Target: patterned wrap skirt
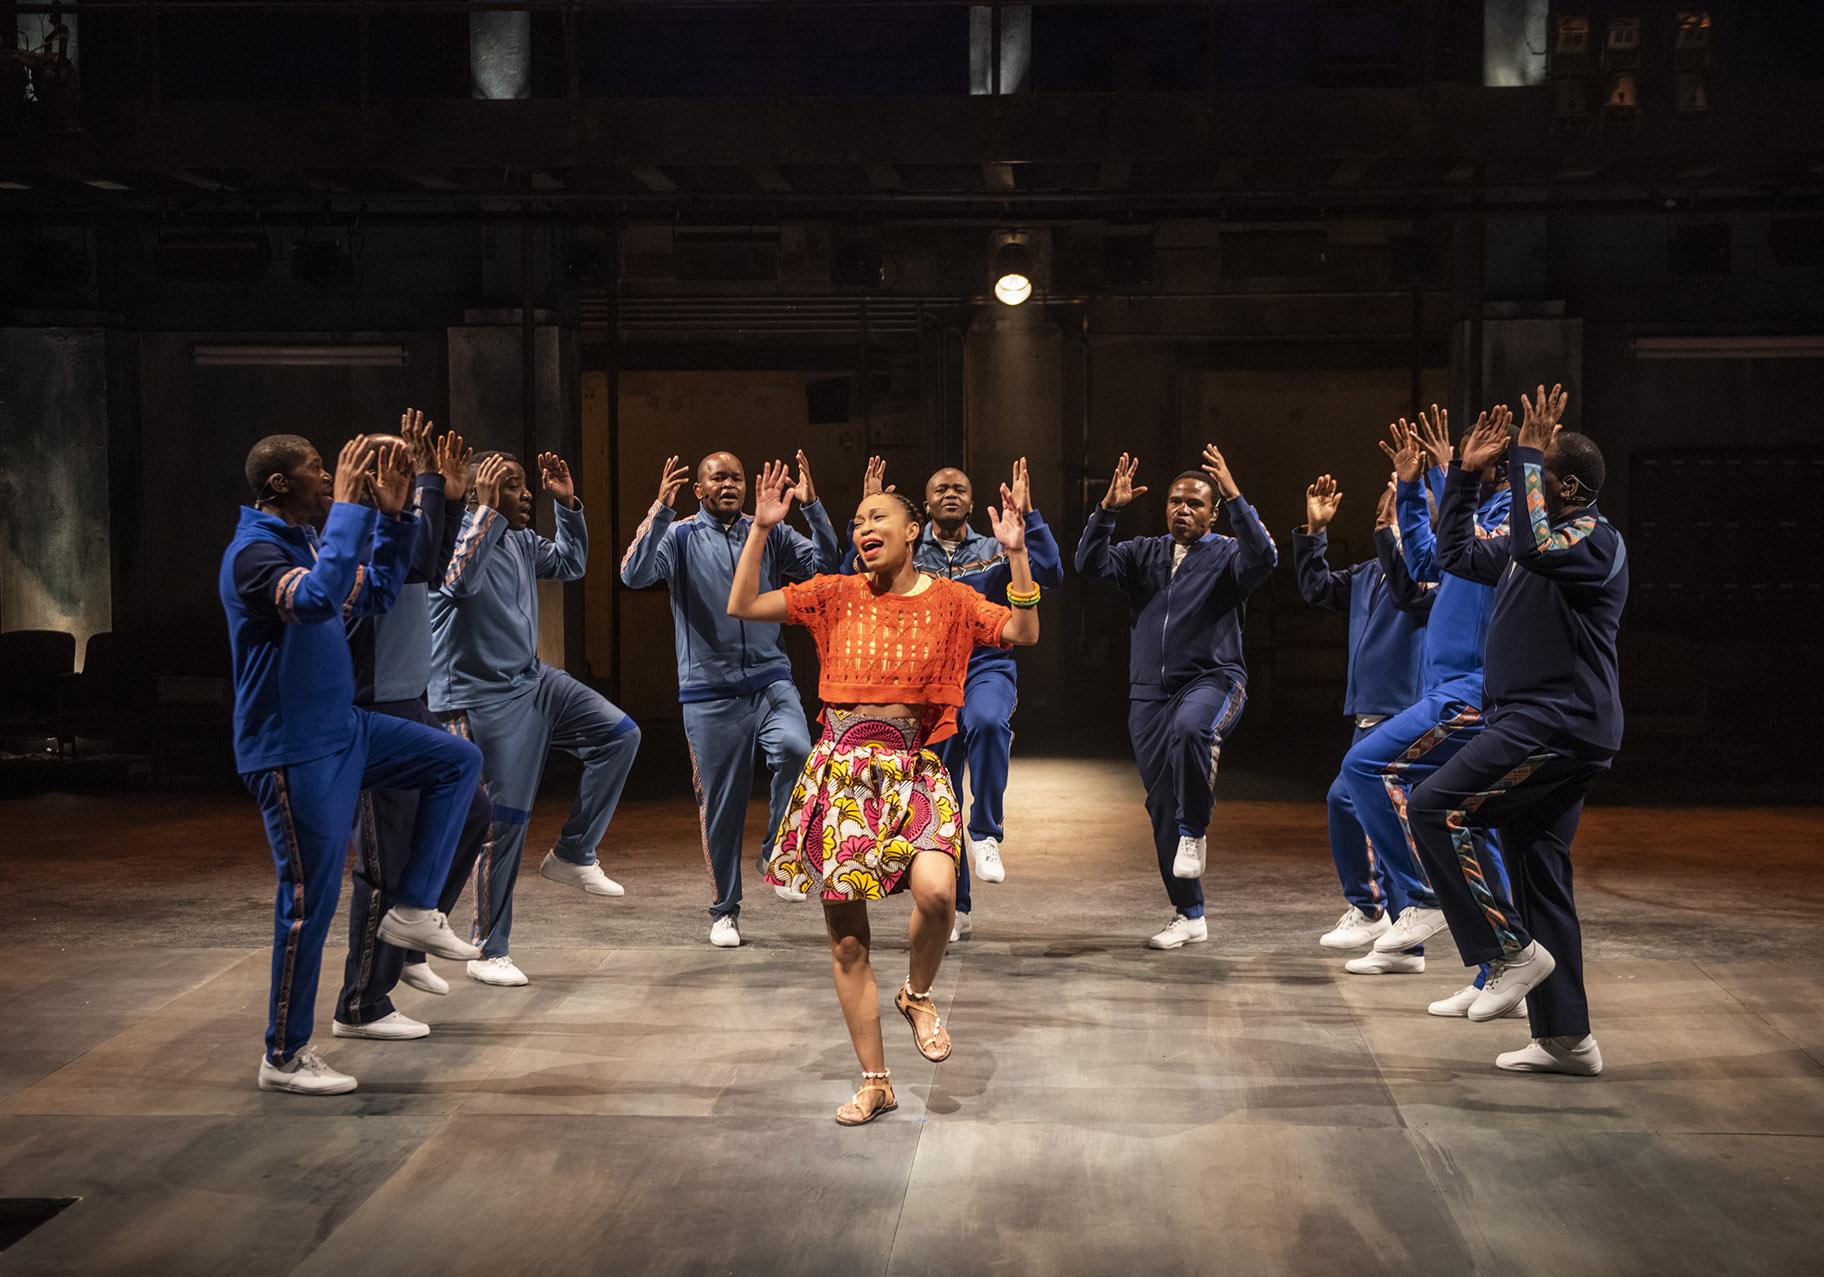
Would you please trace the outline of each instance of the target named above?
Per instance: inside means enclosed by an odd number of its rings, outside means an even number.
[[[825,731],[809,755],[780,826],[766,874],[766,881],[830,901],[878,900],[907,887],[907,869],[919,852],[938,850],[960,864],[961,847],[959,806],[949,775],[935,753],[919,744],[923,730],[918,719],[872,717],[831,709],[825,713]]]

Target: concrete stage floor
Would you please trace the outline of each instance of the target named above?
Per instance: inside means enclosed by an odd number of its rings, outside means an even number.
[[[1464,981],[1445,945],[1422,977],[1351,978],[1314,941],[1340,910],[1316,802],[1274,800],[1268,779],[1236,772],[1212,830],[1213,942],[1163,955],[1141,946],[1168,915],[1144,834],[1137,782],[1126,765],[1023,759],[1010,795],[1009,883],[978,890],[977,937],[954,948],[937,985],[958,1044],[945,1065],[923,1065],[896,1015],[885,1026],[902,1108],[867,1129],[843,1130],[829,1116],[856,1083],[814,908],[783,904],[750,878],[743,950],[711,950],[694,812],[681,802],[629,802],[609,840],[607,866],[630,894],[605,902],[522,876],[514,951],[534,982],[523,990],[483,989],[446,962],[451,997],[402,992],[401,1007],[435,1025],[428,1041],[394,1044],[336,1041],[326,1033],[333,978],[319,998],[319,1045],[362,1083],[351,1096],[314,1100],[256,1092],[273,880],[253,805],[239,794],[25,798],[0,807],[0,1196],[82,1199],[0,1254],[0,1272],[352,1273],[1616,1273],[1817,1272],[1824,1226],[1824,978],[1815,959],[1824,894],[1818,809],[1593,808],[1577,852],[1596,1024],[1608,1068],[1600,1079],[1513,1077],[1490,1064],[1525,1028],[1429,1018],[1422,1005]],[[902,975],[906,902],[876,907],[877,965],[888,989]],[[530,845],[547,847],[563,811],[543,803]]]

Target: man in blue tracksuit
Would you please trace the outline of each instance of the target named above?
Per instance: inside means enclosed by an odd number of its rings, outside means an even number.
[[[972,931],[971,873],[987,882],[1003,882],[1004,801],[1013,735],[1011,720],[1017,705],[1017,668],[1011,648],[977,647],[970,656],[957,732],[936,748],[961,799],[966,768],[969,781],[968,856],[960,861],[952,941],[965,939]],[[936,471],[927,481],[924,504],[928,518],[914,551],[916,566],[924,572],[963,582],[993,601],[1005,605],[1011,570],[996,538],[975,533],[967,522],[974,509],[970,479],[959,469],[948,467]],[[1030,507],[1030,487],[1026,459],[1017,460],[1005,495],[1023,510],[1030,567],[1035,585],[1048,590],[1063,585],[1061,551],[1041,515]],[[864,497],[881,492],[885,463],[873,457],[864,480]],[[851,544],[842,568],[847,573],[858,571],[858,557]]]
[[[1409,807],[1412,827],[1465,963],[1489,963],[1488,983],[1467,1012],[1472,1021],[1492,1020],[1528,1003],[1532,1043],[1497,1057],[1497,1067],[1512,1071],[1596,1075],[1603,1065],[1589,1022],[1569,854],[1589,784],[1606,771],[1619,747],[1624,722],[1619,697],[1617,636],[1628,587],[1626,544],[1594,504],[1604,479],[1604,461],[1593,440],[1557,426],[1567,397],[1541,387],[1510,450],[1505,428],[1478,429],[1464,445],[1463,467],[1452,468],[1440,510],[1438,555],[1445,568],[1497,587],[1486,657],[1487,729],[1419,787]],[[1514,512],[1510,536],[1494,540],[1474,537],[1475,468],[1506,452]],[[1481,828],[1499,829],[1513,892],[1488,868],[1470,834]]]
[[[742,512],[748,486],[741,462],[728,452],[706,455],[696,468],[694,487],[700,510],[679,520],[672,504],[690,473],[674,455],[665,463],[659,493],[621,560],[621,581],[632,589],[664,582],[669,590],[681,701],[706,864],[712,884],[710,943],[718,948],[740,945],[741,849],[757,749],[764,754],[772,777],[769,823],[762,850],[767,856],[811,745],[806,718],[777,625],[743,621],[726,613],[735,567],[754,521]],[[836,570],[841,554],[829,517],[816,496],[806,457],[799,451],[796,496],[811,531],[810,539],[781,524],[770,531],[762,560],[763,590]],[[782,898],[802,900],[802,894],[776,887]]]
[[[1306,490],[1307,525],[1294,533],[1295,566],[1300,594],[1307,603],[1348,614],[1348,652],[1345,712],[1353,719],[1357,743],[1383,721],[1419,699],[1424,631],[1435,589],[1413,581],[1404,563],[1395,522],[1394,491],[1391,481],[1381,496],[1374,532],[1375,557],[1345,570],[1331,569],[1326,561],[1327,528],[1342,498],[1333,478],[1324,474]],[[1328,793],[1328,826],[1333,856],[1348,907],[1335,927],[1318,941],[1326,947],[1348,949],[1368,944],[1387,929],[1385,869],[1380,865],[1356,815],[1340,770]],[[1357,973],[1372,973],[1374,954],[1346,965],[1369,964]]]
[[[608,828],[639,745],[638,726],[607,698],[538,659],[538,580],[580,580],[585,570],[588,532],[567,463],[553,453],[540,454],[541,485],[554,496],[556,538],[550,541],[531,528],[533,493],[521,463],[502,452],[477,457],[469,509],[443,579],[430,600],[433,655],[429,703],[452,730],[481,747],[494,816],[490,839],[475,869],[476,931],[484,956],[468,965],[469,977],[490,985],[522,986],[528,979],[509,954],[513,891],[548,748],[564,749],[584,763],[579,791],[558,841],[539,866],[540,876],[602,896],[624,894],[597,864],[597,846]]]
[[[429,583],[442,580],[460,526],[467,464],[463,440],[452,432],[433,445],[431,425],[408,409],[398,437],[372,436],[369,445],[398,445],[410,454],[417,472],[411,503],[419,528],[405,581],[391,610],[381,615],[354,614],[346,628],[355,668],[356,706],[444,730],[425,700],[431,662]],[[387,910],[409,855],[419,796],[410,789],[373,789],[362,794],[349,914],[349,947],[332,1029],[334,1036],[394,1040],[427,1037],[429,1026],[396,1010],[390,997],[400,980],[431,993],[448,993],[448,983],[431,971],[422,952],[403,950],[379,939],[377,923]],[[484,787],[478,783],[471,794],[455,856],[439,893],[438,908],[446,913],[455,906],[488,834],[492,810]]]
[[[1100,506],[1093,512],[1075,553],[1078,572],[1116,583],[1126,595],[1134,615],[1130,652],[1130,735],[1147,796],[1160,872],[1175,911],[1171,924],[1148,940],[1151,948],[1172,949],[1208,939],[1200,877],[1207,862],[1206,833],[1220,748],[1241,714],[1246,692],[1241,632],[1246,599],[1270,574],[1277,561],[1277,548],[1254,510],[1241,495],[1218,448],[1206,444],[1203,469],[1178,475],[1167,496],[1168,535],[1111,544],[1116,512],[1148,489],[1132,485],[1139,459],[1123,454]],[[1211,532],[1218,499],[1228,502],[1234,538]]]
[[[333,480],[308,440],[281,434],[255,444],[244,470],[255,495],[222,559],[217,586],[228,624],[235,683],[234,744],[237,770],[261,807],[278,875],[269,1019],[257,1083],[262,1090],[331,1095],[355,1090],[356,1080],[329,1067],[309,1044],[323,946],[338,895],[344,858],[362,787],[409,788],[421,796],[411,850],[396,887],[394,906],[376,923],[381,939],[454,957],[472,957],[478,952],[451,932],[436,904],[482,762],[475,748],[432,728],[355,709],[353,667],[343,626],[345,615],[384,612],[396,598],[417,532],[417,518],[404,509],[411,472],[391,450],[382,450],[370,475],[364,436],[343,447]],[[371,488],[374,506],[360,504]]]
[[[1422,696],[1413,704],[1387,720],[1347,752],[1342,770],[1355,812],[1386,871],[1388,905],[1394,924],[1372,942],[1383,972],[1414,973],[1423,970],[1422,944],[1447,925],[1435,892],[1422,871],[1405,817],[1410,790],[1482,730],[1483,651],[1494,593],[1488,586],[1440,570],[1431,522],[1429,486],[1442,483],[1441,465],[1449,459],[1448,416],[1434,407],[1432,417],[1421,417],[1425,435],[1402,420],[1393,427],[1395,446],[1382,445],[1393,460],[1397,477],[1396,502],[1404,561],[1416,581],[1438,583],[1424,637]],[[1510,494],[1492,465],[1483,476],[1483,495],[1476,512],[1478,536],[1505,537]],[[1427,1007],[1434,1015],[1461,1016],[1478,993],[1477,982]],[[1499,864],[1498,847],[1487,848],[1491,867]]]

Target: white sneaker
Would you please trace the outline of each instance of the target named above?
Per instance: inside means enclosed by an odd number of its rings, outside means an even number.
[[[432,970],[427,962],[408,963],[401,972],[401,982],[410,987],[435,995],[448,995],[451,986],[445,979]]]
[[[1433,936],[1448,928],[1442,909],[1411,906],[1401,912],[1393,924],[1374,941],[1374,949],[1378,952],[1401,952],[1424,944]]]
[[[973,931],[973,925],[970,914],[959,912],[954,915],[953,925],[950,935],[950,942],[954,943],[969,938]]]
[[[1207,855],[1207,841],[1205,837],[1191,837],[1181,836],[1172,867],[1173,876],[1182,879],[1194,879],[1203,875]]]
[[[1533,1039],[1526,1048],[1498,1055],[1496,1061],[1497,1067],[1506,1071],[1559,1073],[1583,1076],[1596,1076],[1603,1068],[1602,1059],[1594,1036],[1585,1034],[1581,1039],[1562,1036]]]
[[[605,875],[598,862],[582,865],[573,864],[557,857],[555,851],[550,851],[542,860],[539,869],[540,876],[561,884],[580,888],[588,894],[617,897],[626,894],[622,886]]]
[[[515,987],[528,985],[529,979],[507,954],[468,962],[466,972],[470,978],[484,984],[502,987]]]
[[[377,932],[379,940],[399,948],[423,952],[452,960],[476,960],[482,955],[479,948],[463,940],[449,927],[447,918],[442,912],[432,909],[411,912],[421,916],[409,917],[396,905],[382,917]]]
[[[742,942],[734,916],[723,916],[713,921],[708,940],[714,947],[730,948],[739,947]]]
[[[1322,946],[1335,949],[1354,949],[1370,943],[1390,929],[1392,925],[1384,910],[1375,918],[1371,920],[1358,907],[1350,907],[1339,919],[1335,928],[1319,937],[1318,943]]]
[[[263,1055],[256,1084],[261,1091],[314,1095],[331,1095],[348,1093],[357,1089],[357,1079],[330,1068],[312,1046],[307,1045],[299,1050],[286,1065],[275,1066]]]
[[[984,883],[1000,883],[1005,881],[1006,873],[1000,854],[1000,840],[990,837],[979,840],[968,839],[968,848],[973,876]]]
[[[1171,923],[1148,940],[1148,947],[1159,950],[1172,950],[1189,943],[1199,943],[1207,941],[1208,937],[1206,918],[1191,919],[1175,914]]]
[[[1350,960],[1344,964],[1344,970],[1349,973],[1367,975],[1402,974],[1421,974],[1425,968],[1425,956],[1405,953],[1389,954],[1371,952],[1360,957]]]
[[[1427,1008],[1429,1014],[1441,1017],[1465,1017],[1481,991],[1479,987],[1472,983],[1450,996],[1430,1003]],[[1508,1014],[1508,1018],[1524,1018],[1528,1012],[1523,998]]]
[[[775,885],[773,889],[777,897],[784,901],[796,903],[803,902],[808,898],[806,893],[795,890],[789,886]]]
[[[409,1040],[427,1037],[430,1033],[429,1025],[395,1011],[376,1020],[358,1025],[345,1023],[339,1020],[332,1020],[332,1035],[336,1037],[382,1040]]]
[[[1538,941],[1533,941],[1513,959],[1490,962],[1488,976],[1483,989],[1467,1011],[1467,1017],[1473,1022],[1484,1022],[1505,1016],[1523,999],[1528,992],[1549,977],[1555,968],[1555,958]]]

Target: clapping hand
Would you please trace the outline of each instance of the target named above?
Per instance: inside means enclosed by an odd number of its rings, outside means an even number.
[[[810,505],[817,500],[809,463],[804,451],[800,448],[795,454],[798,472],[793,484],[793,497],[801,507]]]
[[[1009,555],[1025,552],[1025,537],[1024,516],[1014,490],[1004,483],[1000,487],[1001,504],[999,508],[990,507],[988,512],[996,540]]]
[[[1461,463],[1465,470],[1482,472],[1501,460],[1508,450],[1512,413],[1505,405],[1497,405],[1480,415],[1464,445]]]

